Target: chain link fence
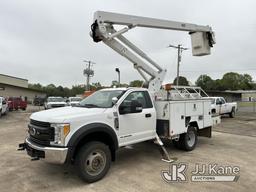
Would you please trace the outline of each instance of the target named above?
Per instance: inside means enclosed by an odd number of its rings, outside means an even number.
[[[241,112],[251,112],[256,113],[256,100],[252,101],[241,101],[237,102],[238,106],[238,111]]]

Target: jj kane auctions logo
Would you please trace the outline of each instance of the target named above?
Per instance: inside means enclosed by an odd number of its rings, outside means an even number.
[[[234,182],[238,180],[239,178],[240,168],[237,166],[224,166],[216,164],[195,164],[194,170],[192,171],[191,172],[191,181],[194,182],[216,182],[220,181],[225,182]],[[169,169],[170,170],[163,170],[161,171],[161,175],[164,181],[169,182],[188,182],[188,178],[187,174],[188,166],[186,163],[181,163],[177,164],[170,164]]]

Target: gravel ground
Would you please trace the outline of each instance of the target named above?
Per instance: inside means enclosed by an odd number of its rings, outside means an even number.
[[[18,111],[10,112],[7,116],[3,116],[0,120],[0,169],[0,191],[5,192],[16,191],[14,192],[25,191],[29,192],[52,191],[73,191],[93,191],[125,191],[129,192],[138,191],[220,191],[255,191],[254,187],[256,174],[256,113],[240,113],[233,119],[222,117],[222,124],[214,128],[212,139],[204,138],[199,138],[198,145],[194,151],[188,152],[180,151],[176,149],[170,144],[166,143],[167,149],[171,155],[178,158],[178,163],[183,162],[188,164],[188,181],[184,183],[166,183],[161,176],[161,170],[169,170],[169,164],[162,161],[157,146],[150,142],[146,142],[120,149],[117,153],[117,160],[113,163],[109,172],[104,179],[98,182],[91,184],[84,183],[77,177],[73,166],[65,166],[48,164],[41,161],[35,161],[31,162],[30,159],[24,152],[16,150],[19,143],[23,142],[26,135],[27,125],[31,112],[40,108],[29,107],[27,111]],[[191,182],[190,177],[196,163],[216,163],[220,165],[240,166],[240,177],[237,182]]]

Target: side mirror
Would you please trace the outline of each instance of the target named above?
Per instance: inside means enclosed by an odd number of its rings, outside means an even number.
[[[142,112],[143,108],[142,109],[142,104],[135,100],[134,99],[131,103],[131,113],[138,113]]]
[[[135,100],[132,101],[128,103],[124,103],[120,105],[119,109],[119,113],[122,114],[134,113],[138,113],[142,112],[143,108],[142,109],[142,104]]]
[[[117,97],[113,97],[112,100],[113,105],[115,105],[117,103],[118,99]]]

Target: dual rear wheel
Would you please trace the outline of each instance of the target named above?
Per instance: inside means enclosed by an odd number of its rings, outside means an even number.
[[[192,151],[196,146],[198,138],[197,137],[197,129],[195,127],[189,126],[187,132],[180,135],[180,137],[178,141],[173,140],[173,143],[176,148],[181,149],[187,151]]]

